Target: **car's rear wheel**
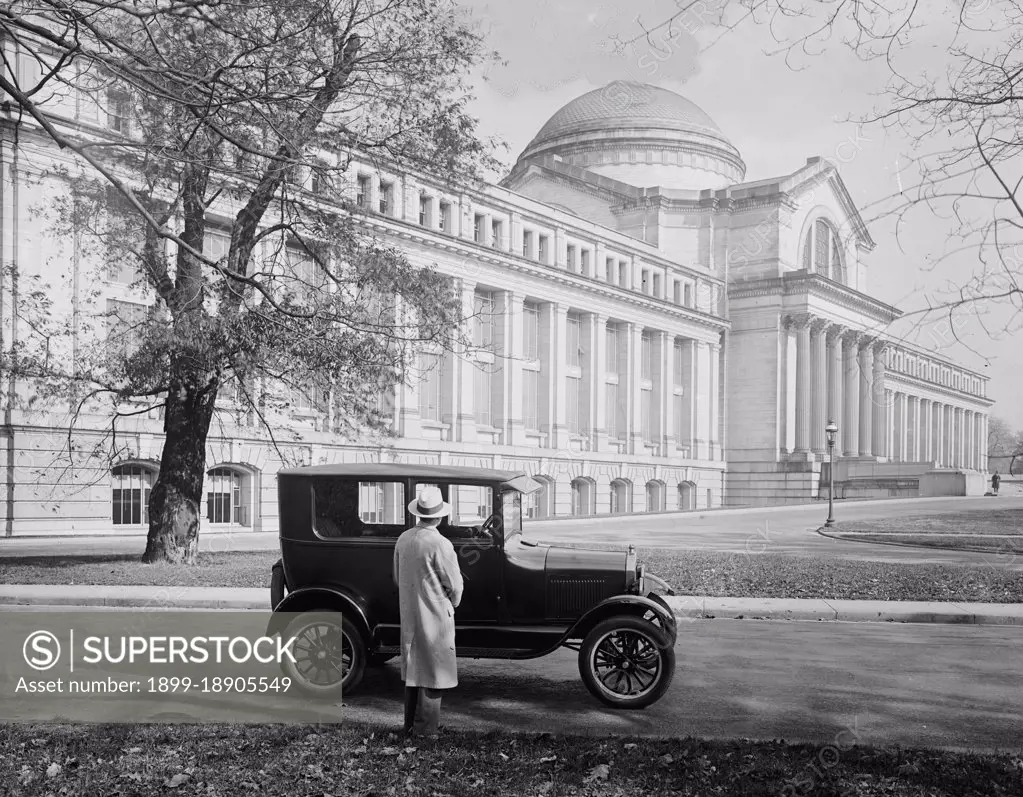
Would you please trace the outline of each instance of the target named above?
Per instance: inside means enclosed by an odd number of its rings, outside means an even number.
[[[585,638],[579,654],[579,667],[582,680],[591,693],[605,705],[622,709],[639,709],[647,707],[662,697],[669,687],[674,675],[675,665],[674,650],[657,626],[639,617],[623,615],[610,618],[597,624]]]
[[[283,633],[284,641],[295,639],[290,646],[295,662],[290,661],[286,656],[282,666],[285,674],[292,678],[296,687],[306,694],[331,698],[352,693],[361,682],[367,661],[366,644],[357,626],[337,612],[315,611],[301,614],[290,623]]]

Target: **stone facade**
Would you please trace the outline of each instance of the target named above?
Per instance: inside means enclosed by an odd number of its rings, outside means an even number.
[[[277,530],[275,474],[283,462],[404,461],[526,470],[545,486],[529,507],[531,517],[715,508],[723,505],[798,502],[820,497],[825,422],[834,417],[842,430],[838,480],[854,492],[883,482],[890,467],[915,491],[957,489],[940,468],[980,474],[985,468],[986,379],[940,357],[887,339],[881,330],[899,311],[867,296],[862,258],[874,246],[833,165],[815,158],[786,178],[742,184],[745,168],[737,151],[702,111],[673,93],[640,84],[616,85],[567,105],[538,134],[501,185],[462,188],[356,157],[351,164],[349,187],[365,231],[456,280],[481,353],[461,356],[424,353],[418,381],[384,398],[395,437],[344,442],[335,434],[330,405],[298,396],[291,409],[266,419],[283,434],[274,445],[263,427],[225,396],[208,445],[206,528]],[[16,401],[5,391],[4,478],[5,534],[144,532],[147,498],[163,447],[158,409],[121,419],[114,462],[62,462],[69,427],[75,452],[87,452],[109,437],[110,418],[97,408],[77,414],[72,401],[47,407]],[[0,261],[24,278],[60,274],[51,295],[56,313],[76,320],[69,358],[77,347],[105,344],[104,311],[142,312],[147,300],[124,274],[99,271],[82,235],[58,238],[40,208],[68,190],[56,167],[73,165],[28,121],[0,116]],[[51,109],[54,122],[105,135],[99,113],[66,100]],[[25,329],[12,308],[18,299],[9,280],[2,285],[4,346],[11,348]],[[31,385],[13,386],[27,400]]]

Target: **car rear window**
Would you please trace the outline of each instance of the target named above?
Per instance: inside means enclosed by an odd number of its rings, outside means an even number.
[[[404,483],[395,481],[376,481],[372,482],[342,479],[323,479],[314,481],[312,488],[313,496],[313,530],[318,537],[328,539],[360,537],[397,537],[406,527],[406,505]]]

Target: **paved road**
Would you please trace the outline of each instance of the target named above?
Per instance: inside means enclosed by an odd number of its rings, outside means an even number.
[[[680,630],[677,673],[670,691],[655,705],[639,713],[606,710],[589,695],[579,679],[575,654],[566,650],[533,662],[460,661],[460,687],[445,699],[445,724],[489,730],[507,728],[531,732],[696,736],[710,738],[782,739],[820,744],[848,743],[1023,751],[1023,657],[1023,628],[730,620],[693,621]],[[395,662],[366,676],[363,689],[346,700],[344,717],[400,725],[401,684]]]
[[[989,553],[955,552],[833,540],[815,533],[827,516],[827,505],[823,503],[802,506],[607,517],[528,522],[526,535],[553,542],[634,543],[638,546],[746,553],[772,552],[796,555],[822,555],[836,558],[912,562],[971,562],[1023,569],[1023,557]],[[1023,497],[1005,496],[997,498],[978,497],[839,502],[836,507],[837,520],[864,520],[926,514],[1015,508],[1023,510]],[[144,548],[144,535],[96,537],[28,538],[0,539],[0,557],[43,555],[59,551],[69,554],[139,554]],[[199,535],[201,550],[275,550],[279,544],[275,533],[207,533]]]

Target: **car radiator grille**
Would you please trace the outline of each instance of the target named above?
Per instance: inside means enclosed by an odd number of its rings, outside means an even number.
[[[602,600],[607,595],[607,580],[599,578],[552,578],[549,583],[548,596],[548,612],[551,617],[565,617],[578,615]]]

